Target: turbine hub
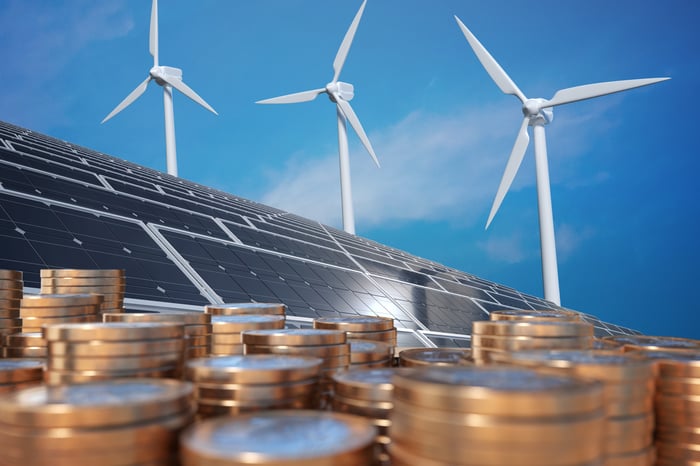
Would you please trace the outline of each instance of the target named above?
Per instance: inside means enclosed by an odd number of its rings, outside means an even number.
[[[331,82],[326,85],[326,90],[328,94],[331,101],[336,102],[336,97],[338,97],[345,101],[350,101],[354,96],[354,86],[348,83],[337,81],[339,82]]]
[[[165,66],[153,66],[149,72],[150,76],[155,80],[157,84],[162,86],[168,83],[167,82],[168,78],[182,79],[182,70],[177,68]]]
[[[553,119],[553,112],[551,107],[544,108],[543,105],[546,104],[547,100],[539,98],[534,99],[529,99],[524,102],[522,109],[523,114],[530,119],[530,125],[539,124],[549,124]]]

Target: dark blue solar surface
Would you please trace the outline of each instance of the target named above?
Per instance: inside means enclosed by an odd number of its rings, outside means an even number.
[[[304,318],[369,314],[392,317],[399,331],[399,341],[408,345],[421,344],[421,338],[439,346],[468,346],[472,321],[487,319],[489,311],[506,308],[531,309],[555,307],[546,301],[445,266],[311,220],[41,134],[0,121],[0,268],[24,271],[25,285],[38,288],[40,268],[125,268],[127,278],[126,299],[197,306],[215,302],[268,301],[285,303],[303,326]],[[636,332],[585,316],[601,335]]]

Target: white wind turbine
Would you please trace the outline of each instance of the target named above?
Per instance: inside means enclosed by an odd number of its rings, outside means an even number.
[[[182,70],[177,68],[159,65],[158,58],[158,11],[157,0],[152,0],[152,6],[150,27],[149,48],[150,53],[153,57],[153,66],[149,72],[149,76],[140,84],[108,115],[104,119],[101,123],[104,123],[127,107],[144,93],[150,81],[154,80],[159,85],[163,87],[164,95],[164,107],[166,150],[167,173],[173,176],[177,176],[177,168],[176,145],[174,121],[172,88],[176,89],[197,103],[213,113],[218,115],[216,111],[193,90],[182,81]]]
[[[312,101],[320,94],[324,93],[328,94],[330,100],[336,104],[338,127],[339,159],[340,169],[341,199],[343,228],[347,233],[355,234],[355,226],[351,192],[350,169],[346,121],[348,121],[359,137],[364,146],[378,167],[379,163],[371,144],[358,118],[350,105],[349,101],[354,97],[354,89],[353,84],[337,81],[342,69],[354,37],[366,4],[365,0],[358,11],[343,40],[333,62],[334,74],[332,81],[323,88],[306,91],[258,101],[257,104],[285,104]]]
[[[480,62],[496,84],[504,93],[514,95],[521,101],[524,118],[507,164],[486,224],[487,229],[498,210],[520,166],[529,143],[528,126],[533,127],[540,234],[544,295],[545,299],[560,306],[560,296],[550,186],[544,126],[553,120],[552,107],[627,90],[656,83],[671,78],[656,78],[616,81],[590,84],[563,89],[556,92],[550,100],[540,98],[528,99],[515,84],[501,67],[457,16],[454,17]]]

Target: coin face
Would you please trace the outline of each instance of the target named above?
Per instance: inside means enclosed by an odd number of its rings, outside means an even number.
[[[124,379],[111,381],[51,387],[47,386],[34,387],[19,391],[0,399],[0,422],[16,426],[39,427],[93,427],[133,423],[170,415],[191,409],[191,399],[193,387],[190,383],[172,380],[156,379]]]
[[[234,355],[191,360],[186,363],[186,379],[198,382],[237,383],[274,383],[307,380],[318,376],[323,359],[304,356],[280,355]]]
[[[315,319],[313,324],[314,328],[325,329],[333,329],[356,332],[390,330],[394,328],[394,319],[386,317],[363,315],[357,316],[329,317]]]
[[[186,462],[188,458],[200,458],[204,461],[225,460],[242,462],[247,458],[255,458],[255,464],[272,464],[276,461],[288,462],[305,460],[312,464],[314,459],[319,458],[329,459],[360,450],[364,452],[356,457],[359,462],[351,464],[370,464],[372,446],[376,429],[365,419],[337,413],[299,410],[301,411],[278,411],[264,412],[232,418],[219,418],[208,420],[187,429],[181,437],[181,451]],[[368,457],[365,449],[370,451]]]

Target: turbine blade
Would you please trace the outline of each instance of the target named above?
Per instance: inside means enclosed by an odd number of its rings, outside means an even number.
[[[268,99],[261,100],[256,102],[258,104],[283,104],[305,102],[314,100],[319,94],[326,92],[325,87],[320,89],[310,90],[286,95]]]
[[[381,166],[369,140],[358,118],[351,107],[350,103],[338,97],[336,98],[337,104],[359,137],[364,146],[378,167]]]
[[[584,85],[565,89],[557,91],[554,95],[543,107],[550,107],[574,102],[623,91],[653,84],[670,79],[666,77],[661,78],[654,78],[614,81]]]
[[[216,115],[219,115],[212,107],[193,90],[188,86],[180,79],[173,77],[167,77],[166,83],[170,85],[188,97],[192,100]]]
[[[159,61],[158,54],[158,11],[157,0],[152,0],[151,22],[150,25],[149,50],[154,59],[154,66],[158,66]]]
[[[150,76],[140,84],[119,104],[113,109],[111,113],[104,118],[101,123],[104,123],[120,112],[125,108],[135,101],[137,98],[141,96],[146,89],[148,84],[152,78]]]
[[[360,21],[366,4],[367,0],[364,0],[352,22],[340,46],[333,63],[334,75],[332,82],[336,82],[338,79],[343,67]]]
[[[516,175],[524,157],[524,155],[529,143],[529,137],[527,129],[529,122],[529,118],[525,117],[522,124],[514,145],[503,175],[486,224],[486,230],[488,228],[498,210]]]
[[[503,93],[515,95],[523,104],[527,99],[525,96],[502,68],[492,56],[471,32],[457,16],[455,16],[456,21],[480,62],[487,72]]]

